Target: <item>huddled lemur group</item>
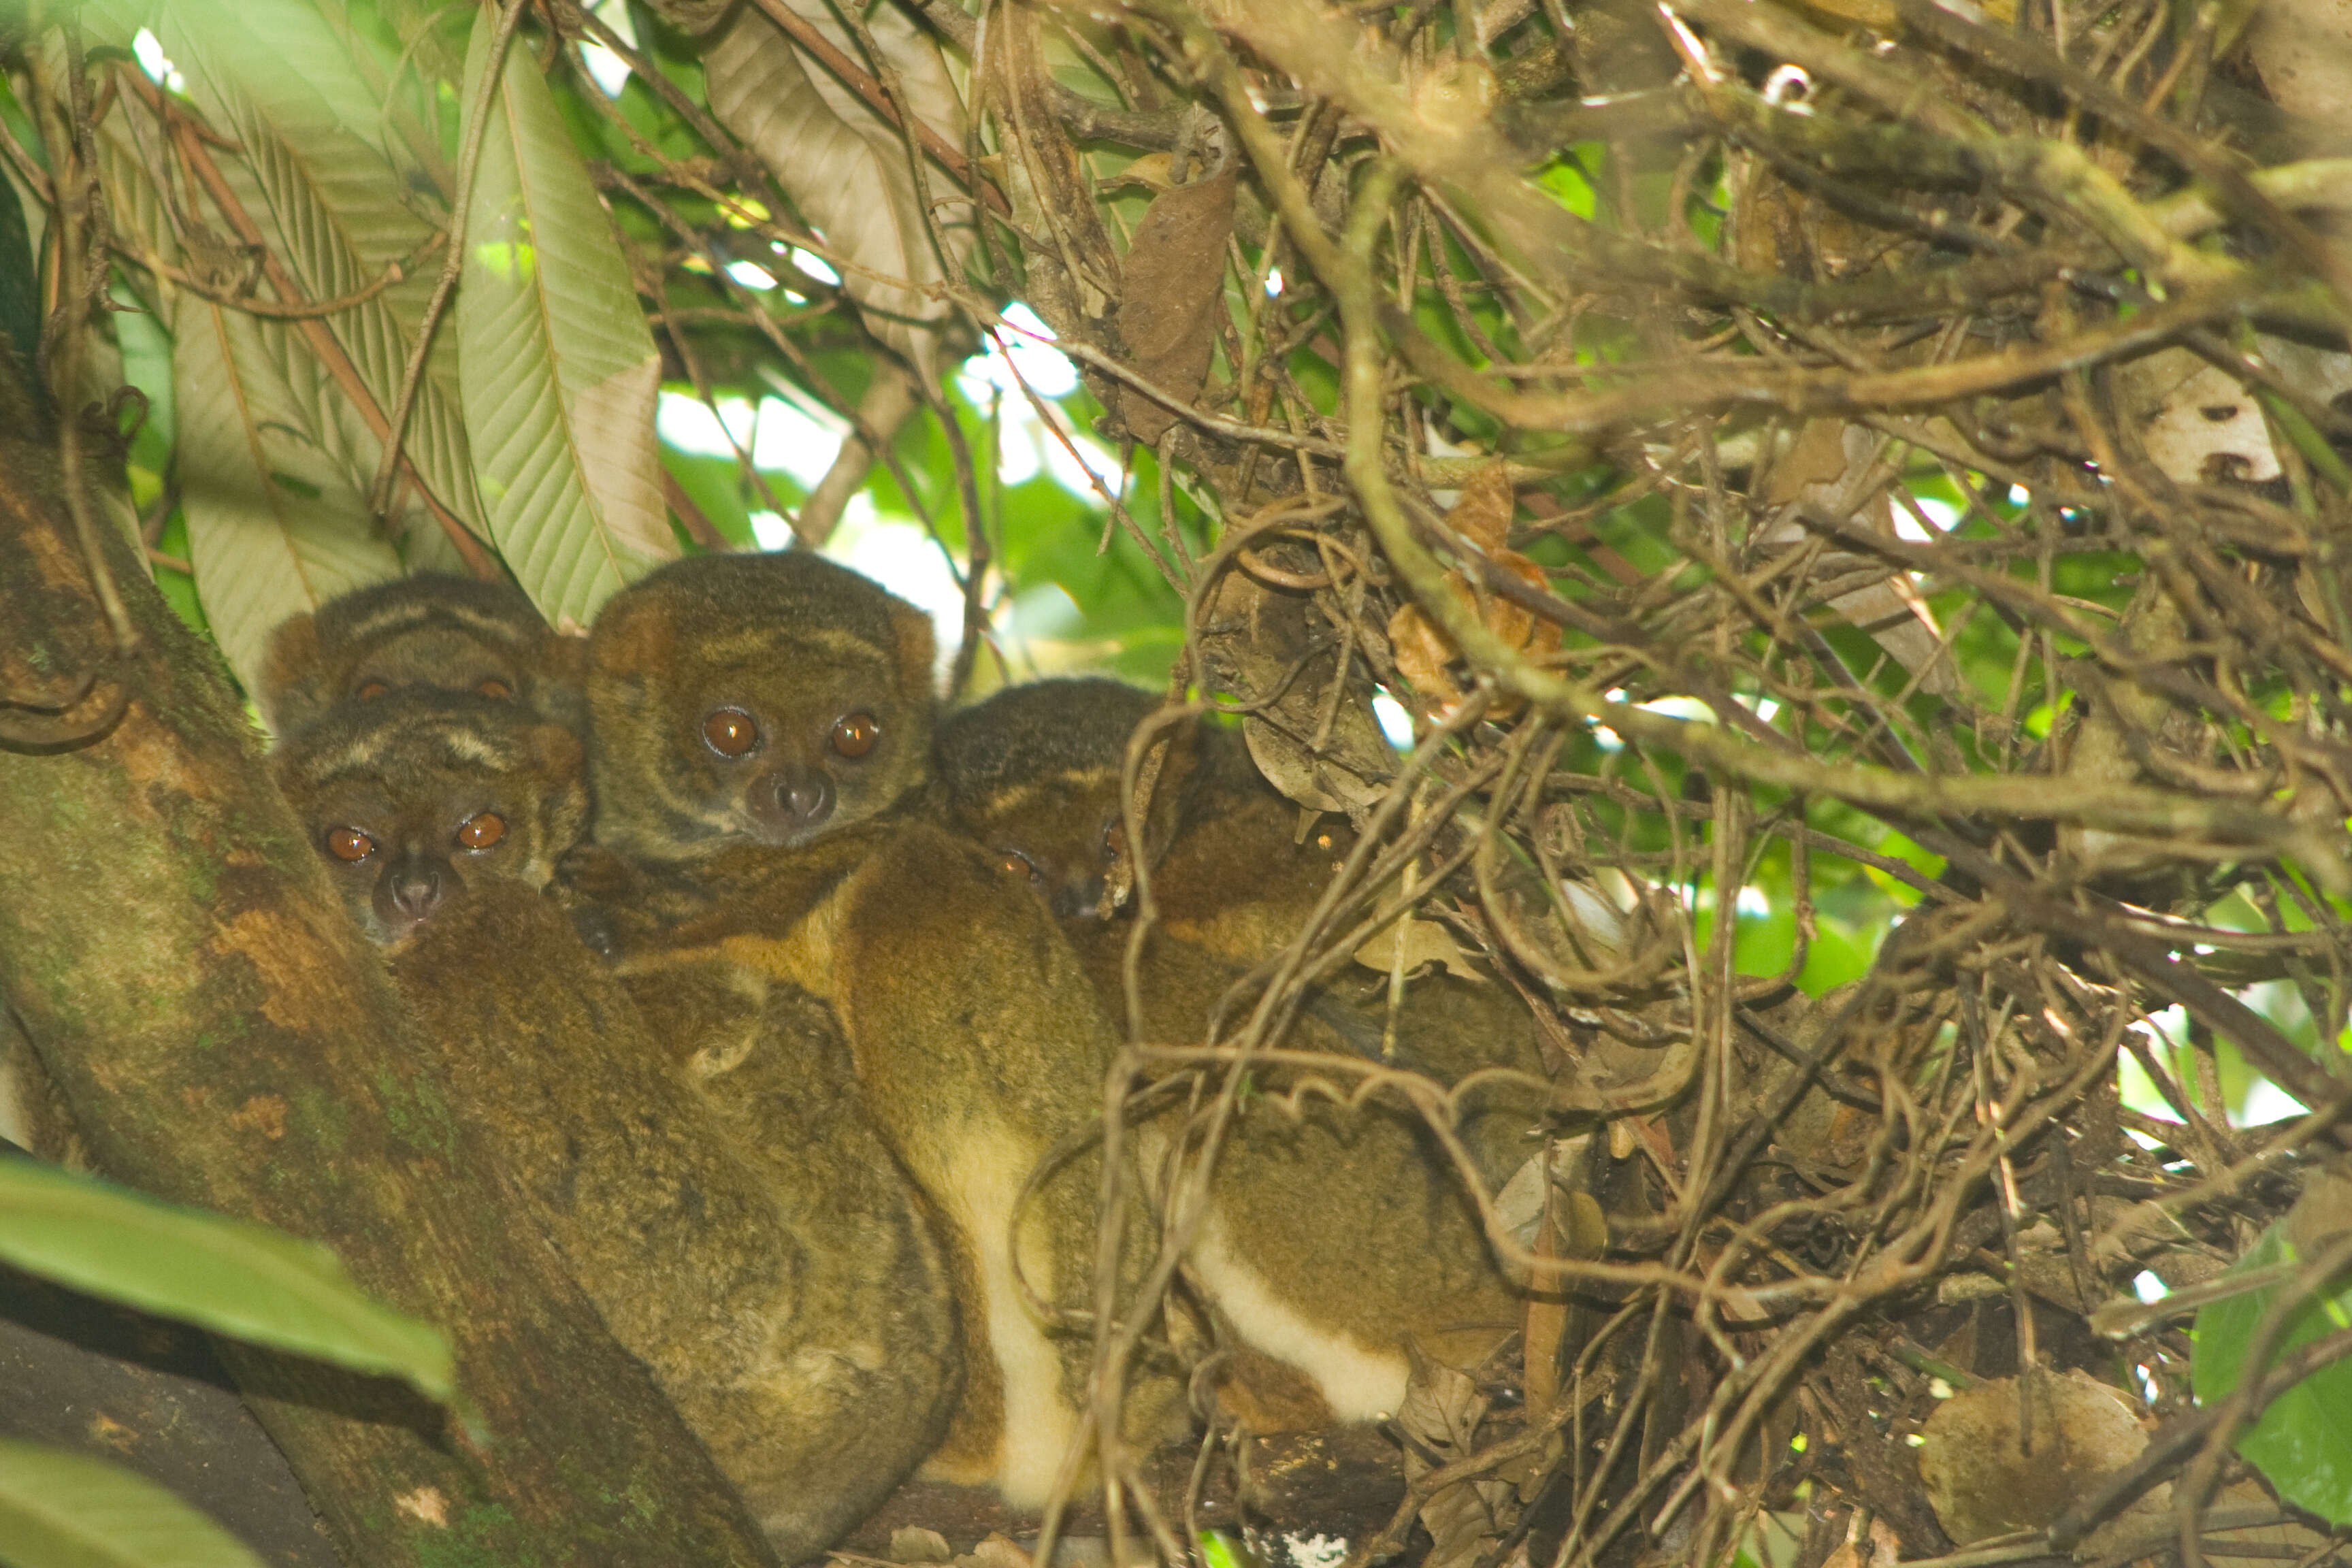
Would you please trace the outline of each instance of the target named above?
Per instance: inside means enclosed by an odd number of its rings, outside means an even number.
[[[650,1365],[790,1562],[832,1544],[912,1471],[995,1485],[1016,1506],[1045,1498],[1081,1430],[1096,1297],[1102,1085],[1125,1032],[1124,926],[1104,920],[1122,859],[1121,770],[1130,733],[1159,704],[1109,680],[1041,680],[934,720],[932,629],[924,614],[821,557],[800,553],[695,557],[667,566],[610,601],[585,640],[557,636],[512,588],[419,577],[356,593],[279,628],[260,692],[282,788],[467,1100],[495,1119],[523,1195],[620,1340]],[[1237,1117],[1184,1268],[1190,1343],[1214,1323],[1236,1407],[1332,1422],[1393,1411],[1404,1391],[1408,1339],[1458,1365],[1478,1362],[1517,1330],[1524,1312],[1444,1155],[1404,1107],[1269,1096]],[[1225,731],[1198,725],[1155,798],[1147,853],[1161,925],[1140,967],[1145,1026],[1156,1039],[1189,1041],[1238,974],[1287,940],[1345,852],[1340,827],[1307,836]],[[1289,1043],[1338,1051],[1395,1049],[1440,1079],[1494,1065],[1539,1071],[1528,1018],[1494,986],[1416,986],[1399,1018],[1318,992]],[[1179,1358],[1162,1352],[1129,1378],[1130,1437],[1168,1436],[1188,1419]],[[1188,1108],[1143,1110],[1119,1190],[1149,1204]],[[1497,1174],[1526,1156],[1531,1115],[1499,1102],[1465,1117],[1462,1141]],[[1120,1279],[1138,1278],[1158,1233],[1137,1214]]]

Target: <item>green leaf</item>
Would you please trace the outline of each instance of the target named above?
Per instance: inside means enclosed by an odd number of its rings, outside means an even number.
[[[0,1438],[0,1562],[11,1568],[262,1568],[260,1559],[205,1514],[154,1482],[109,1462],[37,1445]]]
[[[2338,1524],[2352,1522],[2352,1363],[2339,1361],[2318,1370],[2275,1399],[2235,1443],[2240,1453],[2263,1471],[2284,1500]],[[2227,1397],[2245,1379],[2245,1357],[2259,1326],[2284,1287],[2276,1286],[2213,1302],[2200,1310],[2195,1321],[2191,1384],[2200,1405],[2210,1405]],[[2352,1289],[2334,1297],[2311,1300],[2297,1310],[2276,1345],[2281,1354],[2352,1324]],[[2288,1236],[2286,1221],[2273,1225],[2252,1248],[2226,1272],[2238,1275],[2279,1264],[2303,1261]]]
[[[527,48],[511,48],[488,116],[470,202],[456,323],[466,421],[494,541],[521,584],[551,620],[586,624],[609,595],[677,552],[659,489],[655,422],[660,362],[609,218]],[[493,13],[477,16],[462,100],[470,110],[488,65]]]
[[[213,124],[235,135],[245,155],[214,152],[247,213],[306,299],[321,301],[360,292],[417,248],[433,227],[412,208],[409,189],[431,184],[427,174],[388,152],[381,80],[389,62],[354,58],[368,41],[360,29],[336,29],[306,0],[244,0],[233,8],[211,0],[174,0],[165,10],[160,40],[187,79],[189,93]],[[392,411],[440,267],[437,254],[391,289],[319,321],[350,362],[379,419]],[[430,355],[402,447],[431,494],[477,533],[483,527],[449,354]],[[350,392],[320,370],[299,429],[341,468],[349,491],[364,496],[381,461],[382,443]],[[413,500],[394,519],[395,530],[427,546],[443,536],[428,507]],[[359,530],[362,512],[353,508],[345,525]],[[291,341],[298,353],[316,359],[299,337]]]
[[[345,592],[399,574],[402,564],[389,543],[364,526],[364,505],[345,468],[307,434],[321,396],[314,363],[282,325],[184,295],[175,316],[173,387],[180,428],[178,460],[192,566],[207,621],[231,667],[249,691],[255,689],[269,634],[279,622]]]
[[[402,1378],[430,1398],[446,1402],[454,1393],[453,1352],[438,1330],[375,1301],[352,1283],[330,1248],[257,1224],[162,1203],[102,1183],[24,1160],[0,1161],[0,1261],[79,1290],[262,1346],[305,1354],[360,1372]]]

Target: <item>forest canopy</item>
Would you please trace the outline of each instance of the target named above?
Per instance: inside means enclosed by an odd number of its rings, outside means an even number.
[[[2328,1557],[2352,1516],[2343,1115],[2352,1109],[2352,23],[2318,0],[1667,0],[1033,4],[1033,0],[40,1],[0,13],[0,147],[33,276],[0,278],[0,321],[57,397],[95,641],[130,656],[137,567],[250,695],[278,624],[368,584],[425,571],[512,582],[563,632],[665,561],[710,552],[822,550],[931,613],[949,703],[1047,675],[1100,671],[1216,717],[1301,820],[1345,821],[1359,847],[1248,994],[1183,1041],[1133,1035],[1118,1072],[1233,1100],[1310,987],[1345,983],[1397,1006],[1422,975],[1496,986],[1535,1019],[1552,1096],[1531,1180],[1475,1192],[1498,1250],[1577,1304],[1530,1309],[1506,1373],[1430,1382],[1400,1421],[1408,1488],[1350,1562],[1413,1547],[1439,1568],[1749,1559],[1763,1563]],[[93,739],[18,649],[0,711],[27,760]],[[1330,1067],[1336,1095],[1393,1090],[1446,1127],[1454,1100],[1377,1057]],[[1168,1558],[1204,1552],[1184,1507],[1121,1475],[1139,1533]]]

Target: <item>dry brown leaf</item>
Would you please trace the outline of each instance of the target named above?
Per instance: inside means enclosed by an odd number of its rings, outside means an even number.
[[[1409,973],[1430,963],[1438,963],[1455,975],[1476,982],[1484,979],[1462,951],[1450,931],[1436,921],[1408,918],[1372,936],[1354,952],[1356,963],[1384,974],[1402,969]]]
[[[1468,1375],[1430,1359],[1408,1341],[1407,1350],[1412,1370],[1395,1420],[1410,1440],[1404,1447],[1404,1467],[1408,1481],[1472,1451],[1489,1402]],[[1475,1561],[1506,1531],[1517,1511],[1515,1489],[1508,1482],[1490,1479],[1461,1482],[1438,1491],[1421,1510],[1418,1518],[1432,1539],[1424,1568],[1456,1568]]]
[[[1448,668],[1461,656],[1449,638],[1414,605],[1406,605],[1396,613],[1387,627],[1397,667],[1412,685],[1425,713],[1439,714],[1460,700],[1464,694]],[[1448,573],[1449,584],[1460,598],[1512,652],[1524,652],[1539,645],[1556,646],[1558,635],[1526,608],[1498,595],[1486,595],[1483,605],[1464,573]],[[1551,584],[1540,566],[1528,557],[1505,548],[1488,552],[1494,564],[1528,585],[1548,593]],[[1517,702],[1496,702],[1493,711],[1499,718],[1517,710]]]
[[[946,1538],[938,1531],[918,1526],[902,1526],[892,1531],[888,1550],[890,1561],[902,1563],[950,1563],[955,1554]]]
[[[1834,1549],[1823,1562],[1822,1568],[1894,1568],[1899,1559],[1900,1542],[1893,1528],[1882,1518],[1874,1517],[1870,1522],[1866,1551],[1861,1539],[1850,1539]]]
[[[2254,14],[2248,44],[2250,55],[2273,100],[2287,110],[2323,123],[2339,123],[2347,102],[2352,102],[2352,0],[2266,0]]]
[[[1446,520],[1450,528],[1477,548],[1497,568],[1538,592],[1550,592],[1549,578],[1534,561],[1507,547],[1507,537],[1517,501],[1504,464],[1497,462],[1480,468],[1466,481]],[[1393,615],[1387,629],[1397,668],[1412,688],[1423,714],[1439,715],[1462,700],[1464,693],[1448,668],[1461,655],[1449,637],[1415,605],[1407,604]],[[1513,652],[1523,652],[1538,644],[1556,647],[1559,635],[1518,603],[1475,585],[1467,574],[1458,570],[1447,573],[1447,582],[1465,605]],[[1493,711],[1501,718],[1515,710],[1517,704],[1498,702]]]
[[[1477,469],[1461,489],[1458,500],[1445,517],[1448,526],[1490,556],[1507,550],[1508,531],[1516,508],[1516,498],[1505,464],[1496,462]]]
[[[936,328],[952,309],[938,287],[947,277],[918,198],[900,134],[757,9],[746,5],[707,40],[702,58],[712,114],[754,152],[842,264],[842,289],[858,307],[874,336],[908,357],[927,378],[936,374]],[[918,117],[951,146],[964,141],[964,109],[934,40],[896,6],[879,6],[869,14],[869,31],[894,68]],[[822,1],[793,0],[791,9],[854,60],[861,47]],[[960,270],[973,240],[969,221],[945,213],[939,220],[952,267]],[[669,0],[658,10],[686,26],[707,26],[724,11],[693,0]]]
[[[1009,1538],[1001,1533],[992,1532],[974,1546],[971,1552],[955,1558],[956,1568],[1033,1568],[1031,1556]]]
[[[2232,377],[2185,349],[2168,348],[2122,366],[2116,374],[2123,413],[2138,426],[2142,442],[2156,468],[2179,483],[2196,483],[2224,479],[2259,483],[2277,477],[2282,472],[2260,405],[2253,394]]]
[[[992,13],[992,54],[1001,72],[999,133],[1007,137],[1001,165],[1014,222],[1024,233],[1045,237],[1046,243],[1027,252],[1025,300],[1058,335],[1076,342],[1098,343],[1104,321],[1119,299],[1121,268],[1100,218],[1090,177],[1058,117],[1035,5],[1013,4]],[[1096,373],[1087,377],[1107,405],[1116,402],[1118,385]]]
[[[1213,177],[1163,190],[1149,206],[1125,257],[1121,300],[1114,319],[1129,363],[1141,377],[1189,403],[1197,398],[1210,370],[1215,341],[1215,313],[1222,306],[1225,256],[1234,224],[1235,172],[1230,167]],[[1179,417],[1157,401],[1129,386],[1120,390],[1118,413],[1139,443],[1153,447]]]
[[[1244,738],[1259,772],[1286,797],[1316,810],[1356,814],[1379,800],[1397,760],[1370,710],[1369,688],[1358,670],[1333,700],[1341,643],[1308,593],[1271,587],[1238,570],[1223,578],[1202,620],[1197,645],[1211,687],[1245,704],[1261,706],[1244,720]],[[1319,563],[1302,546],[1282,540],[1260,553],[1276,569],[1307,577],[1320,572]]]
[[[2018,1400],[2021,1379],[2006,1378],[1983,1382],[1944,1401],[1924,1426],[1918,1457],[1927,1498],[1948,1535],[1960,1546],[2013,1531],[2043,1529],[2105,1477],[2128,1467],[2146,1447],[2147,1436],[2120,1393],[2075,1369],[2062,1374],[2036,1373],[2031,1377],[2031,1452],[2021,1451]],[[2161,1513],[2168,1505],[2168,1489],[2160,1488],[2135,1504],[2132,1511]]]

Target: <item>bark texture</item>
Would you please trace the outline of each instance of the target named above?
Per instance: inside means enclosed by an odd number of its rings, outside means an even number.
[[[452,1333],[461,1384],[491,1439],[479,1451],[404,1388],[304,1362],[228,1350],[226,1359],[354,1565],[765,1563],[772,1561],[745,1511],[639,1363],[619,1349],[518,1203],[490,1142],[427,1064],[377,956],[357,934],[262,765],[259,744],[212,651],[180,624],[115,537],[103,543],[140,644],[118,657],[59,493],[53,447],[0,437],[0,990],[70,1108],[99,1170],[147,1192],[268,1222],[335,1246],[363,1287]]]

